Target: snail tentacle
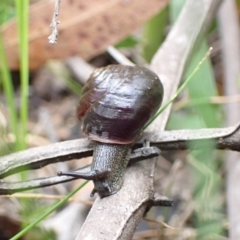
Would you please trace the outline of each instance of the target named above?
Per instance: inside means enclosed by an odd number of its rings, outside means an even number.
[[[109,175],[111,171],[108,169],[103,171],[96,170],[92,170],[88,172],[83,172],[81,173],[80,171],[76,172],[63,172],[59,171],[58,174],[58,176],[70,176],[78,178],[81,178],[87,180],[102,180],[106,179],[108,175]]]

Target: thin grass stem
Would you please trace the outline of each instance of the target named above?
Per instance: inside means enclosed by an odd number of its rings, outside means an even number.
[[[29,0],[22,1],[20,0],[15,0],[17,14],[18,32],[20,42],[19,43],[20,66],[20,75],[21,83],[20,87],[21,89],[20,112],[20,118],[21,126],[19,130],[20,136],[21,136],[21,140],[19,148],[21,149],[25,149],[26,147],[26,140],[25,138],[27,133],[28,115],[28,103],[29,81],[29,64],[28,55],[29,57],[28,50],[28,16]]]
[[[10,126],[16,138],[16,145],[18,145],[20,140],[19,139],[18,128],[17,113],[14,101],[14,88],[12,82],[10,71],[8,65],[6,56],[3,42],[1,34],[0,35],[0,58],[1,66],[0,64],[1,76],[1,80],[7,103],[9,112],[9,118]]]
[[[65,203],[77,192],[82,188],[88,183],[88,181],[84,181],[81,185],[70,193],[64,198],[60,201],[59,201],[52,206],[47,212],[42,215],[37,219],[30,224],[25,228],[9,240],[16,240],[23,236],[24,235],[30,230],[34,227],[40,222],[48,216],[58,208]]]
[[[170,100],[159,110],[149,122],[145,125],[143,129],[145,129],[161,114],[176,98],[185,88],[190,81],[200,68],[204,61],[210,56],[212,49],[212,47],[211,46],[203,58],[198,64],[188,77],[183,83]]]

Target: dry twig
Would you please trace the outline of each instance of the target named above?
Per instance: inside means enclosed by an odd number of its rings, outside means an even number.
[[[51,44],[56,44],[57,42],[58,31],[57,26],[60,22],[58,19],[60,7],[60,4],[61,0],[56,0],[55,4],[54,13],[51,25],[50,26],[51,30],[52,28],[52,32],[50,36],[48,37],[50,45]]]

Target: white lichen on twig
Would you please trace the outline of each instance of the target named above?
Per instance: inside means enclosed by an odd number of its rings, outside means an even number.
[[[58,32],[57,25],[61,22],[58,20],[60,5],[61,0],[56,0],[55,4],[54,13],[51,25],[50,26],[51,30],[52,28],[52,32],[51,34],[48,38],[50,44],[54,44],[58,42],[57,41]]]

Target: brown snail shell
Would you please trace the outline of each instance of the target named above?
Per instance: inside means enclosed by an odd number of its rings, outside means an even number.
[[[82,127],[83,133],[93,140],[106,143],[125,144],[134,142],[138,137],[143,127],[147,122],[157,111],[162,101],[163,91],[162,85],[157,75],[151,71],[143,67],[138,67],[115,65],[111,65],[109,66],[97,69],[90,77],[83,89],[82,96],[79,102],[77,113],[78,117],[82,122]]]

